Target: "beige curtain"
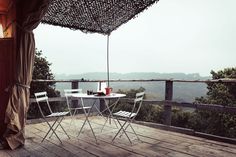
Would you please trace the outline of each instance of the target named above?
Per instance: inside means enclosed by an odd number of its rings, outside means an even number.
[[[5,123],[7,124],[7,128],[4,134],[4,137],[12,150],[24,144],[25,140],[24,135],[24,130],[26,119],[27,112],[29,104],[29,89],[32,77],[32,69],[34,61],[35,50],[35,46],[34,35],[32,31],[37,27],[47,10],[50,0],[16,0],[16,52],[15,83],[9,88],[10,96],[6,112],[5,119]]]

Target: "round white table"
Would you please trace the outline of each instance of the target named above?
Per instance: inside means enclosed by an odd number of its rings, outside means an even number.
[[[86,120],[89,124],[94,136],[94,137],[97,142],[96,137],[91,126],[88,118],[93,107],[96,107],[96,109],[100,115],[104,118],[106,118],[103,116],[103,112],[108,111],[109,113],[108,117],[105,120],[105,122],[103,126],[101,131],[103,130],[108,120],[110,120],[109,122],[111,123],[111,118],[113,117],[112,113],[114,108],[119,101],[121,97],[125,97],[127,95],[118,93],[112,93],[108,95],[101,95],[101,96],[94,94],[96,95],[88,95],[84,93],[74,93],[76,94],[72,94],[71,96],[81,100],[81,103],[84,108],[85,106],[84,101],[82,100],[87,99],[94,99],[94,102],[93,102],[91,107],[87,113],[86,115],[85,113],[86,119],[83,124],[82,128],[80,129],[79,133],[79,135],[83,127],[86,122]],[[101,110],[97,108],[95,104],[97,103],[95,102],[102,99],[103,100],[104,100],[105,108],[103,111],[99,111]],[[116,99],[111,105],[109,104],[111,99]],[[114,122],[116,125],[117,126],[116,122],[114,120]],[[112,110],[110,109],[112,106]]]

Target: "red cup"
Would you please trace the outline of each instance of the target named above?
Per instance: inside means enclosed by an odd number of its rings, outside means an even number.
[[[105,87],[106,92],[106,96],[107,95],[111,94],[112,88],[111,87],[107,87],[106,89]]]

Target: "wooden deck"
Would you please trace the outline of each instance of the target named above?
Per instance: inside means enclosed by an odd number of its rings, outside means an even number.
[[[132,146],[125,136],[116,139],[114,143],[110,141],[117,131],[114,123],[106,125],[105,129],[101,133],[101,127],[105,120],[100,117],[91,117],[91,121],[97,138],[98,138],[98,144],[96,144],[91,132],[87,123],[83,132],[79,137],[77,137],[78,131],[83,122],[81,118],[73,121],[70,128],[70,118],[63,121],[63,126],[64,126],[72,139],[68,139],[59,129],[58,134],[64,143],[62,144],[53,136],[51,139],[47,138],[44,142],[40,143],[48,128],[46,123],[28,124],[26,127],[26,141],[25,146],[13,151],[9,150],[0,150],[0,157],[76,157],[80,156],[84,157],[89,156],[102,156],[106,157],[117,156],[123,157],[127,156],[132,157],[152,156],[169,157],[236,157],[236,145],[213,141],[201,138],[178,133],[161,130],[140,125],[135,124],[133,125],[139,135],[141,141],[136,140]],[[134,137],[131,133],[131,138]]]

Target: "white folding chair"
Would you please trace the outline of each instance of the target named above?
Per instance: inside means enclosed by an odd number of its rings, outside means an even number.
[[[41,142],[43,142],[45,138],[49,135],[50,132],[52,132],[51,137],[54,133],[55,135],[61,143],[63,143],[62,142],[56,132],[57,128],[60,126],[66,135],[70,138],[68,134],[67,134],[65,130],[62,126],[61,123],[64,118],[69,112],[53,112],[50,106],[48,99],[47,93],[45,92],[40,92],[33,94],[35,95],[37,104],[40,112],[42,116],[42,117],[48,125],[49,126],[49,130],[48,131],[44,137]],[[47,118],[51,118],[54,120],[52,124],[51,125],[47,119]],[[55,119],[53,119],[54,116]]]
[[[81,104],[80,106],[78,100],[72,100],[73,97],[72,96],[73,94],[82,93],[82,89],[65,89],[64,91],[66,99],[68,109],[70,113],[70,114],[72,117],[76,115],[75,114],[79,111],[77,110],[81,110],[82,109]]]
[[[125,111],[120,110],[120,111],[113,113],[113,118],[114,116],[117,120],[119,125],[120,125],[120,129],[119,130],[116,134],[112,140],[112,143],[121,131],[121,135],[120,135],[121,137],[123,133],[125,134],[131,144],[132,144],[132,142],[130,138],[127,133],[127,129],[129,126],[137,138],[139,140],[140,140],[137,134],[131,124],[135,118],[138,114],[142,105],[143,98],[145,93],[143,92],[139,92],[141,93],[136,93],[136,96],[134,100],[134,104],[131,112]],[[124,120],[123,125],[121,121],[121,120]]]
[[[91,130],[96,141],[97,143],[97,140],[95,134],[91,125],[88,117],[89,117],[92,107],[93,106],[85,106],[84,103],[83,98],[78,99],[77,97],[77,101],[74,105],[73,102],[74,99],[75,101],[75,97],[73,97],[73,93],[74,94],[82,93],[82,89],[65,89],[64,92],[65,92],[65,96],[67,101],[68,108],[72,117],[70,118],[72,118],[71,123],[72,123],[73,118],[77,112],[79,110],[83,110],[85,117],[85,119],[79,132],[78,135],[79,136],[82,130],[85,125],[86,121],[88,123]]]

